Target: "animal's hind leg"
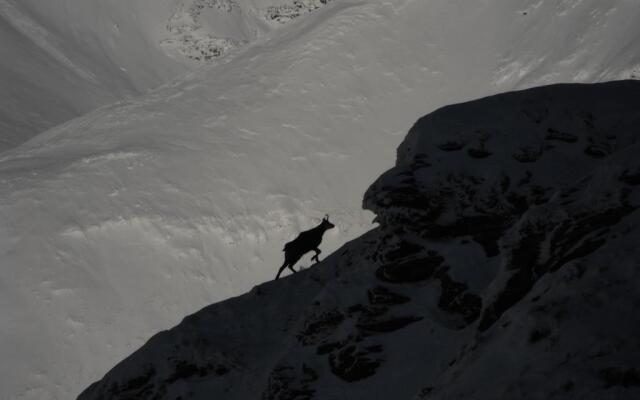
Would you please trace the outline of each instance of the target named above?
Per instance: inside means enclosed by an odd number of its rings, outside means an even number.
[[[288,265],[290,269],[291,267],[292,266],[285,261],[283,265],[280,268],[275,278],[275,280],[279,279],[280,275],[285,269]]]
[[[294,269],[293,270],[293,265],[295,264],[290,264],[289,263],[288,268],[294,273],[298,272]]]

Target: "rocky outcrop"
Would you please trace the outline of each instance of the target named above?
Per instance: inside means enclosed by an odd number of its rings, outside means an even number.
[[[634,212],[639,205],[634,200],[633,174],[640,166],[636,158],[640,115],[634,111],[638,104],[638,85],[633,82],[618,82],[602,85],[558,85],[491,97],[482,101],[447,107],[421,119],[416,123],[399,149],[397,166],[386,173],[374,183],[365,195],[364,206],[375,212],[384,229],[406,229],[421,237],[449,241],[459,238],[469,238],[483,247],[487,257],[500,256],[504,285],[485,306],[479,328],[486,331],[508,309],[527,294],[541,277],[606,245],[612,227]]]
[[[196,61],[209,61],[224,54],[228,51],[241,45],[248,43],[248,38],[240,37],[221,37],[207,30],[202,15],[204,11],[210,10],[221,14],[229,20],[234,20],[234,14],[241,13],[240,6],[233,0],[190,0],[179,3],[178,7],[167,24],[166,28],[171,37],[162,40],[161,45],[167,49],[176,51],[184,57]]]
[[[270,29],[284,25],[325,5],[332,0],[277,0],[258,5],[248,2],[233,0],[181,0],[166,26],[169,36],[161,41],[161,45],[168,51],[197,62],[205,62],[212,61],[234,49],[244,46],[253,41]]]
[[[276,5],[268,7],[265,15],[268,20],[272,20],[282,24],[287,23],[303,15],[311,12],[327,4],[333,0],[294,0],[281,5]]]

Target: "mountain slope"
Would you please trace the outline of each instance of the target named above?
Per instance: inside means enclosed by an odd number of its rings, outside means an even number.
[[[208,66],[143,96],[104,107],[44,133],[0,156],[0,306],[7,317],[0,329],[0,355],[15,362],[0,365],[0,397],[34,399],[71,397],[159,330],[174,325],[180,317],[203,306],[246,291],[255,284],[272,278],[281,262],[283,244],[328,212],[337,224],[325,240],[325,252],[371,228],[372,213],[360,210],[362,192],[392,161],[392,149],[415,117],[448,103],[547,81],[594,81],[630,75],[640,60],[636,47],[638,6],[628,1],[584,1],[572,8],[567,3],[486,1],[474,8],[446,1],[334,1],[251,43]],[[550,40],[555,36],[577,40]]]
[[[67,0],[40,1],[36,0],[1,0],[0,5],[0,82],[3,94],[0,104],[0,150],[6,150],[53,126],[78,116],[107,103],[142,93],[187,70],[186,63],[168,57],[160,47],[158,38],[171,14],[170,2],[144,1],[132,4],[110,1],[106,2]]]
[[[203,62],[212,62],[229,51],[253,41],[303,14],[319,8],[327,2],[306,0],[285,18],[280,15],[286,10],[293,10],[293,0],[180,0],[139,0],[133,3],[116,0],[0,0],[0,87],[4,95],[0,101],[0,151],[16,146],[47,129],[109,103],[139,95],[199,66]]]
[[[634,338],[640,334],[640,319],[635,312],[640,294],[637,247],[640,198],[640,165],[637,158],[640,82],[628,81],[594,85],[557,85],[510,93],[441,109],[417,121],[400,147],[396,166],[374,183],[365,195],[365,206],[375,211],[381,224],[310,269],[283,280],[260,285],[246,295],[206,307],[170,330],[159,334],[78,397],[83,400],[139,398],[312,399],[481,399],[510,397],[524,399],[576,399],[633,398],[640,393],[640,348]],[[541,152],[522,157],[522,150],[540,146]],[[479,157],[477,140],[483,141],[485,154]]]

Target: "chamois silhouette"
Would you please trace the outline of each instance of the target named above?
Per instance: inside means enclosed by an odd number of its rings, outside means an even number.
[[[285,253],[285,259],[284,263],[280,268],[275,279],[279,279],[280,274],[288,267],[292,272],[296,272],[293,267],[303,255],[311,251],[316,252],[312,259],[319,263],[318,255],[322,252],[318,247],[321,243],[323,234],[329,229],[331,229],[336,226],[329,221],[329,216],[325,214],[325,217],[319,225],[309,230],[300,233],[297,238],[290,242],[286,243],[283,250]]]

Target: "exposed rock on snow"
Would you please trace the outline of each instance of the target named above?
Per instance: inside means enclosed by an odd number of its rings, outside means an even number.
[[[557,85],[504,94],[467,103],[445,107],[417,121],[400,147],[396,166],[381,176],[367,191],[363,204],[375,212],[381,226],[349,243],[315,267],[285,279],[260,285],[248,294],[210,306],[186,318],[180,325],[155,337],[82,394],[80,400],[146,398],[305,399],[490,399],[494,398],[545,399],[577,399],[634,398],[639,396],[640,318],[637,312],[640,284],[639,258],[640,152],[640,82],[626,81],[592,85]],[[483,148],[488,155],[476,158],[466,150]],[[522,157],[522,149],[536,149],[533,156]],[[594,145],[603,152],[589,151]]]
[[[268,7],[266,13],[266,17],[267,19],[276,21],[280,23],[286,23],[305,14],[313,11],[332,1],[330,0],[292,0],[280,5],[276,5]]]
[[[203,25],[202,14],[207,11],[213,14],[211,18],[215,28],[216,22],[221,25],[230,26],[234,21],[238,24],[242,23],[241,15],[232,15],[242,13],[238,3],[232,0],[192,0],[179,3],[178,8],[167,23],[167,30],[172,34],[171,38],[162,40],[161,45],[172,50],[176,50],[183,56],[196,61],[208,61],[223,54],[229,50],[246,43],[257,36],[257,32],[252,30],[247,25],[231,29],[237,31],[238,37],[216,37]],[[225,29],[218,26],[217,31],[229,31]]]
[[[183,0],[178,3],[177,9],[170,19],[167,28],[172,37],[162,40],[161,44],[170,52],[176,52],[182,56],[195,61],[202,62],[211,61],[234,49],[256,40],[272,29],[288,23],[301,16],[309,13],[328,3],[331,0],[273,0],[263,1],[256,5],[253,1],[234,0]]]

